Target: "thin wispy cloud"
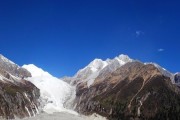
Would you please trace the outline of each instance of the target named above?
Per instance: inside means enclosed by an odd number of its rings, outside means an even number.
[[[161,48],[157,50],[159,51],[157,52],[163,52],[165,50]]]
[[[136,37],[138,37],[144,34],[144,32],[139,30],[138,30],[134,33],[136,33]]]

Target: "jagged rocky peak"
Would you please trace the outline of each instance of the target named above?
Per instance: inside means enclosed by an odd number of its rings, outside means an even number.
[[[94,60],[88,65],[84,68],[82,69],[78,72],[77,73],[76,75],[82,72],[87,70],[88,69],[92,71],[93,72],[97,72],[97,71],[99,72],[108,66],[112,65],[116,66],[123,65],[128,62],[132,62],[133,60],[129,58],[129,56],[123,54],[119,55],[120,56],[113,58],[115,59],[108,59],[104,61],[101,59],[96,59]]]
[[[106,61],[108,64],[105,68],[101,70],[99,74],[100,74],[102,78],[104,75],[105,77],[106,73],[110,73],[114,71],[125,64],[129,62],[135,61],[128,56],[123,54],[122,54],[120,55],[119,56],[114,58],[115,59],[107,59]]]
[[[122,54],[118,56],[113,59],[101,60],[103,59],[95,59],[89,64],[85,67],[77,72],[74,77],[70,78],[65,78],[64,80],[69,83],[74,84],[79,84],[79,83],[83,84],[88,87],[90,87],[93,83],[96,77],[100,75],[101,73],[102,77],[107,72],[112,72],[123,65],[129,62],[130,62],[134,61],[126,55]],[[70,81],[71,78],[71,83]]]
[[[5,57],[1,54],[0,55],[0,69],[2,69],[11,74],[12,75],[16,76],[17,77],[22,77],[20,78],[25,77],[31,77],[31,73],[25,69],[19,66],[7,58]]]
[[[81,72],[86,69],[91,68],[92,72],[94,69],[101,70],[110,64],[114,63],[116,60],[117,64],[122,64],[120,65],[127,63],[127,62],[131,62],[134,61],[130,58],[129,57],[129,56],[122,54],[118,56],[113,59],[109,59],[109,58],[106,60],[105,61],[101,59],[95,58],[97,59],[95,59],[91,62],[89,63],[91,64],[89,64],[84,68],[79,71]]]
[[[91,74],[102,69],[106,66],[107,66],[107,65],[106,61],[104,61],[100,59],[96,59],[94,60],[84,68],[78,71],[76,75],[74,76],[78,78],[83,77],[84,73],[85,74],[88,75],[86,74]]]

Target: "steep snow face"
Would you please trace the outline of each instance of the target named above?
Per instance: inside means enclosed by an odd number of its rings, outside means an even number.
[[[129,62],[130,62],[134,61],[126,55],[123,54],[119,55],[120,56],[113,58],[115,59],[108,59],[105,61],[109,64],[102,70],[101,70],[99,75],[101,76],[99,77],[103,77],[107,72],[110,73],[114,71],[119,68],[125,64]]]
[[[96,59],[92,61],[89,65],[82,69],[78,71],[76,75],[71,79],[74,80],[78,83],[82,83],[87,82],[87,86],[89,87],[93,84],[95,79],[100,75],[102,75],[106,73],[107,72],[111,72],[115,71],[115,70],[128,62],[132,62],[132,58],[131,60],[127,55],[120,54],[122,55],[118,55],[120,56],[113,58],[115,59],[108,59],[104,61],[100,59]]]
[[[96,59],[92,61],[89,65],[82,69],[78,71],[76,75],[74,77],[78,78],[82,78],[85,79],[90,75],[96,72],[102,70],[106,65],[107,67],[107,62],[100,59]]]
[[[43,70],[40,68],[39,68],[32,64],[28,64],[30,65],[23,65],[22,67],[26,69],[31,73],[32,77],[44,76],[48,76],[52,77],[52,75],[51,75],[47,72]]]
[[[102,69],[108,65],[107,62],[100,59],[96,59],[92,61],[89,65],[82,69],[78,71],[76,75],[73,77],[79,79],[83,79],[85,83],[86,82],[87,82],[87,86],[90,87],[90,85],[92,85],[95,79],[99,74],[99,73]],[[80,80],[79,82],[81,82]]]
[[[31,72],[32,76],[33,77],[29,77],[28,80],[38,87],[40,89],[40,93],[42,100],[42,104],[44,104],[43,110],[48,113],[59,112],[64,111],[68,111],[74,113],[76,113],[75,112],[68,110],[64,107],[64,104],[71,95],[72,91],[72,87],[70,85],[63,81],[58,79],[59,78],[54,77],[50,74],[49,73],[44,71],[40,68],[39,68],[32,64],[28,65],[23,65],[23,69],[24,68]]]

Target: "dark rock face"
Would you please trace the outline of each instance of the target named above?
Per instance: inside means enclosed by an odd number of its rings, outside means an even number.
[[[174,80],[176,84],[180,84],[180,73],[177,73],[176,75],[175,73]]]
[[[85,114],[91,114],[95,112],[110,119],[114,120],[143,119],[141,120],[148,119],[180,119],[180,115],[178,114],[180,111],[180,91],[178,87],[171,82],[170,78],[166,77],[153,65],[145,65],[139,62],[132,62],[126,64],[118,69],[112,73],[106,73],[106,77],[100,77],[102,76],[97,77],[93,85],[89,88],[83,84],[78,84],[76,89],[77,95],[76,93],[75,107],[78,112]]]
[[[6,83],[0,82],[1,86],[0,84],[0,114],[1,118],[9,119],[13,119],[16,117],[21,118],[33,116],[38,113],[38,107],[37,107],[39,104],[38,100],[39,96],[39,89],[37,89],[34,85],[27,81],[23,80],[21,81],[24,82],[18,85],[15,85],[10,83]]]
[[[38,109],[39,103],[38,98],[39,100],[40,93],[39,89],[30,82],[25,80],[24,77],[29,77],[32,75],[28,71],[20,67],[6,58],[4,56],[0,55],[0,119],[8,119],[21,118],[33,116],[38,113]]]

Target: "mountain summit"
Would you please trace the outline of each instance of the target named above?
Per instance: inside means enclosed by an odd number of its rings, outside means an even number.
[[[89,88],[92,85],[96,77],[100,76],[98,75],[103,75],[107,73],[105,72],[111,72],[115,70],[125,64],[129,62],[130,62],[134,61],[127,56],[127,55],[122,54],[118,56],[113,59],[108,59],[104,61],[100,59],[96,59],[91,62],[91,63],[82,69],[81,69],[71,78],[67,77],[63,79],[66,81],[70,82],[72,85],[77,84],[86,84]],[[71,82],[70,80],[71,79]]]

